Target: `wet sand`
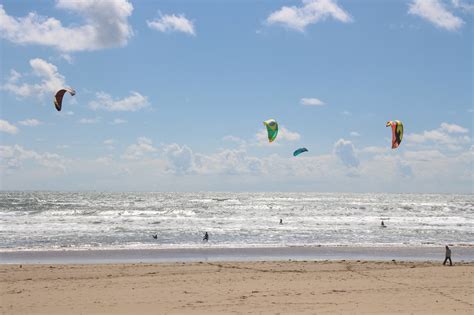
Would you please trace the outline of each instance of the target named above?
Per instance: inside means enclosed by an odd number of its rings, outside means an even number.
[[[474,307],[474,263],[456,263],[453,267],[443,266],[438,262],[344,261],[274,261],[270,262],[192,262],[149,264],[108,264],[26,265],[6,264],[0,265],[1,300],[1,314],[214,314],[233,313],[330,314],[338,313],[381,314],[410,314],[472,314]]]
[[[170,248],[126,249],[56,250],[13,250],[0,252],[0,264],[69,264],[120,263],[150,263],[216,261],[274,261],[303,260],[355,260],[388,261],[394,259],[398,261],[440,261],[444,259],[445,250],[444,246],[406,247],[398,247],[394,246],[386,247],[326,246],[263,247],[235,248],[218,247],[208,244],[199,248]],[[474,246],[452,246],[453,258],[455,262],[474,262]]]

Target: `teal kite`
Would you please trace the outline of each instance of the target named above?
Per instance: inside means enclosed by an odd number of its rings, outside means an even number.
[[[268,139],[270,143],[274,141],[276,139],[278,132],[278,124],[274,119],[270,119],[263,122],[267,129],[268,137]]]
[[[304,152],[308,152],[308,150],[307,149],[303,147],[304,148],[300,148],[295,151],[294,150],[293,156],[297,156],[302,153]]]

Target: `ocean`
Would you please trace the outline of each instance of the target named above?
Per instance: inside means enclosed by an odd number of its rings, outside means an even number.
[[[433,194],[331,193],[166,193],[145,192],[141,193],[79,192],[0,192],[0,252],[96,249],[100,250],[202,248],[244,248],[334,246],[369,247],[409,247],[454,245],[472,247],[474,243],[474,195]],[[209,243],[201,241],[205,231],[209,233]],[[382,219],[387,227],[380,227]]]

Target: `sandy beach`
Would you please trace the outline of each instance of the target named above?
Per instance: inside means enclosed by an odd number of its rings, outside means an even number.
[[[148,264],[18,265],[0,265],[1,293],[1,314],[10,314],[180,314],[258,313],[305,314],[361,313],[368,314],[394,313],[433,314],[471,314],[474,306],[474,263],[458,263],[451,267],[443,266],[437,262],[319,261],[280,261],[276,262],[207,262]]]

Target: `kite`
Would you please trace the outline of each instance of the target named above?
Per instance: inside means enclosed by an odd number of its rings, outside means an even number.
[[[301,148],[297,149],[295,152],[294,150],[293,156],[297,156],[302,153],[304,152],[308,152],[309,151],[305,148]]]
[[[63,98],[65,93],[68,92],[69,92],[70,95],[73,96],[76,94],[75,90],[71,88],[63,88],[56,92],[54,99],[54,104],[57,110],[57,111],[61,111]]]
[[[274,141],[278,133],[278,124],[274,119],[270,119],[263,122],[267,129],[268,137],[268,139],[270,143]]]
[[[401,122],[397,120],[393,121],[389,121],[386,123],[386,127],[387,127],[391,126],[392,132],[392,149],[394,149],[398,148],[402,140],[403,136],[403,126],[402,122]]]

